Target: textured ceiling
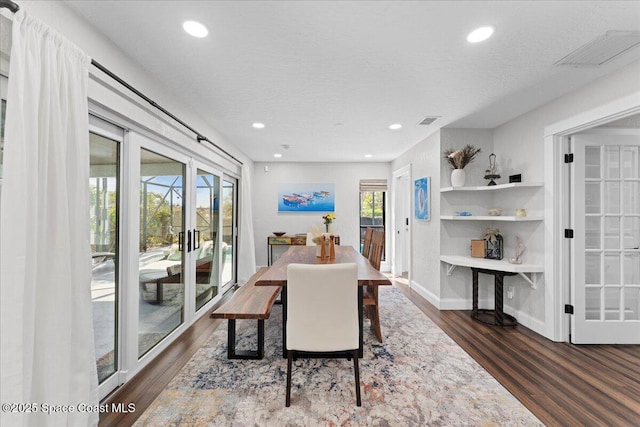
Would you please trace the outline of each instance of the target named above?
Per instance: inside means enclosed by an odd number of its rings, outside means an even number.
[[[254,161],[274,161],[273,153],[283,153],[282,161],[365,161],[364,154],[374,155],[369,161],[390,161],[442,126],[492,128],[640,58],[640,48],[633,49],[599,68],[554,67],[553,63],[609,30],[640,30],[640,1],[468,1],[299,1],[70,1],[65,2],[142,66],[149,75],[204,118]],[[496,33],[487,42],[473,45],[466,42],[466,34],[476,27],[488,24],[495,25]],[[180,26],[184,20],[198,20],[209,28],[209,37],[197,40],[185,34]],[[426,116],[442,116],[430,126],[416,125]],[[265,122],[265,130],[252,129],[252,122]],[[393,122],[404,126],[395,132],[388,129]],[[97,53],[88,52],[106,66]],[[282,150],[281,144],[291,145],[289,150]]]

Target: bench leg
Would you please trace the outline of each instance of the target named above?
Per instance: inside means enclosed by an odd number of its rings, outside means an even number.
[[[257,350],[236,350],[236,319],[228,319],[228,359],[262,359],[264,356],[264,319],[258,319],[258,337]]]

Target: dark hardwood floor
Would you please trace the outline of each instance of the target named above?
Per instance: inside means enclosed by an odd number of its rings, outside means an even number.
[[[520,325],[513,328],[501,328],[484,325],[471,319],[469,311],[440,311],[404,284],[396,282],[396,286],[433,321],[544,423],[549,426],[640,426],[640,345],[629,346],[619,345],[574,345],[566,343],[555,343]]]
[[[565,343],[555,343],[520,325],[514,328],[499,328],[487,326],[472,320],[468,311],[440,311],[400,281],[394,284],[432,320],[544,423],[549,426],[640,426],[640,346],[597,345],[577,346]],[[136,412],[127,414],[115,413],[101,413],[99,426],[125,426],[133,424],[216,328],[225,322],[203,316],[157,359],[109,397],[105,402],[136,403]]]

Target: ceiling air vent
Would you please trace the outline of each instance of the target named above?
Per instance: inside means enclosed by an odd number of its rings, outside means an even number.
[[[429,125],[431,124],[440,117],[438,116],[428,116],[418,123],[418,125]]]
[[[599,66],[609,61],[627,51],[640,44],[640,31],[607,31],[604,35],[600,36],[571,53],[554,64],[558,66],[587,67],[594,67]]]

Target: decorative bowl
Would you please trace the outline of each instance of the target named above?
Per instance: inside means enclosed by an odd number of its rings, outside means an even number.
[[[488,214],[491,216],[501,216],[503,211],[503,209],[501,208],[491,208],[493,209],[489,209]]]
[[[279,231],[277,232],[273,232],[274,235],[279,237],[284,235],[287,233],[283,231]]]

